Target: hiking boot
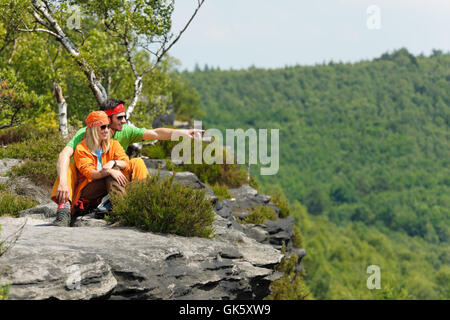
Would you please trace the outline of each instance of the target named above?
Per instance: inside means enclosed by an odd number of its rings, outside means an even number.
[[[57,210],[57,214],[56,218],[53,222],[53,226],[70,227],[72,217],[70,209],[66,208],[62,208]]]
[[[77,218],[79,216],[83,216],[90,213],[92,209],[91,207],[92,207],[91,201],[87,200],[89,199],[80,198],[73,206],[74,210],[74,214]]]
[[[112,205],[110,200],[110,196],[109,194],[102,198],[101,203],[96,207],[97,211],[106,213],[112,210]]]

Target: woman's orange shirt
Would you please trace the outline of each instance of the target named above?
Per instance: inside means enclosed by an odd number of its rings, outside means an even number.
[[[97,156],[88,149],[85,139],[77,145],[74,154],[74,161],[78,171],[77,179],[78,183],[75,189],[74,195],[72,198],[72,203],[75,204],[78,200],[82,189],[93,180],[92,175],[93,171],[97,171]],[[129,158],[120,144],[117,140],[110,139],[110,147],[107,152],[104,151],[101,156],[101,163],[103,165],[112,160],[119,160],[127,162],[127,168],[129,165]]]

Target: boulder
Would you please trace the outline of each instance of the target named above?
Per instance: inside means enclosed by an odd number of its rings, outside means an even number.
[[[269,233],[261,226],[251,224],[247,224],[244,229],[244,232],[250,237],[261,243],[265,241],[269,237]]]
[[[163,113],[154,117],[153,118],[152,124],[152,128],[158,128],[163,127],[166,125],[170,125],[170,126],[174,125],[175,117],[174,109],[172,104],[171,104],[166,107],[166,108]],[[167,97],[163,97],[162,99],[167,99]]]
[[[247,212],[251,209],[256,206],[264,206],[269,204],[271,197],[263,194],[259,194],[257,190],[253,188],[248,185],[244,185],[238,188],[233,188],[229,189],[229,193],[233,196],[235,200],[234,202],[233,211],[238,212],[247,211]]]
[[[296,270],[301,272],[302,268],[300,261],[307,251],[292,246],[292,218],[265,221],[264,225],[238,224],[236,217],[245,218],[254,206],[268,206],[278,215],[280,210],[270,202],[271,198],[246,185],[229,190],[234,199],[219,201],[214,192],[190,172],[175,172],[174,181],[185,186],[206,190],[206,195],[212,203],[215,212],[214,235],[212,239],[193,238],[139,231],[135,228],[116,227],[91,215],[76,218],[73,228],[56,227],[51,225],[56,213],[56,204],[50,201],[50,191],[36,186],[26,178],[20,177],[8,182],[8,190],[37,200],[41,205],[21,212],[19,218],[0,217],[2,227],[1,240],[13,234],[25,223],[18,240],[7,253],[0,257],[0,284],[7,283],[11,285],[9,299],[235,299],[261,299],[268,295],[270,284],[282,276],[275,268],[283,256],[279,250],[286,243],[286,255],[293,253],[300,257]],[[162,178],[171,177],[174,173],[166,170],[162,160],[144,159],[150,174],[159,174]],[[15,161],[8,161],[6,167],[14,165]]]
[[[42,186],[38,186],[25,176],[20,176],[13,179],[10,179],[7,184],[8,185],[7,190],[12,193],[13,193],[30,198],[36,201],[40,204],[45,204],[50,201],[51,193],[51,188],[46,188]]]
[[[17,166],[23,163],[23,161],[21,160],[16,159],[4,158],[5,159],[0,159],[0,176],[3,175],[7,174],[7,173],[12,167]]]
[[[142,158],[147,168],[156,169],[156,170],[160,169],[162,170],[166,169],[167,165],[166,161],[161,159],[151,159],[147,157],[142,156]]]
[[[281,253],[269,245],[259,243],[242,232],[233,228],[231,222],[216,215],[215,227],[215,235],[214,239],[188,238],[179,236],[140,231],[134,228],[124,227],[100,226],[77,228],[53,227],[45,219],[0,217],[3,239],[14,233],[21,225],[25,225],[17,242],[0,259],[1,270],[0,277],[2,282],[10,284],[9,300],[24,299],[234,299],[260,299],[269,294],[269,284],[282,276],[272,268],[282,259]]]
[[[19,217],[24,217],[22,218],[28,217],[36,219],[46,220],[47,219],[52,220],[56,217],[57,205],[57,204],[52,201],[44,204],[39,205],[19,212]]]
[[[200,180],[194,173],[187,171],[183,172],[175,172],[174,182],[182,185],[187,187],[191,187],[195,189],[205,189],[206,193],[205,192],[206,197],[210,200],[214,207],[218,200],[218,198],[211,189],[202,182]],[[148,167],[149,174],[152,176],[159,174],[160,178],[165,178],[173,176],[174,173],[171,171],[149,168]]]
[[[218,201],[215,207],[215,211],[222,217],[226,219],[230,219],[232,215],[234,204],[234,200],[221,200],[223,201]]]
[[[268,219],[262,227],[267,231],[269,235],[267,241],[276,247],[276,248],[281,249],[284,243],[286,245],[286,249],[290,252],[293,248],[292,244],[292,240],[294,233],[292,225],[294,221],[293,218],[289,217],[287,218],[281,219],[274,221]]]
[[[4,158],[6,159],[0,159],[0,184],[7,184],[11,177],[5,176],[12,167],[17,166],[23,163],[23,160]]]

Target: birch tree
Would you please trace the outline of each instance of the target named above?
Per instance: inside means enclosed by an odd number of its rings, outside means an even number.
[[[98,73],[95,54],[89,51],[86,44],[92,34],[83,25],[83,17],[95,18],[102,26],[102,30],[110,40],[118,43],[123,49],[125,57],[124,61],[131,70],[134,77],[134,92],[127,109],[128,120],[136,107],[141,96],[146,76],[157,68],[173,45],[177,42],[193,20],[203,4],[205,0],[196,0],[196,6],[183,28],[176,33],[171,31],[173,13],[175,1],[159,0],[83,0],[79,1],[67,0],[13,0],[1,8],[3,17],[6,13],[11,17],[8,27],[11,31],[8,41],[12,41],[18,33],[35,33],[44,36],[50,41],[57,41],[76,63],[87,79],[91,92],[100,107],[108,98],[108,91],[104,84],[104,76]],[[149,63],[144,69],[140,70],[136,60],[143,50],[149,55]]]

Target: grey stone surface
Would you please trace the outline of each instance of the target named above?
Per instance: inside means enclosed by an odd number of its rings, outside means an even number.
[[[259,242],[263,242],[269,237],[269,233],[261,227],[256,225],[249,224],[245,226],[245,228],[244,232],[250,237],[258,241]]]
[[[306,250],[303,248],[295,248],[291,251],[294,253],[300,258],[298,259],[302,259],[306,254]]]
[[[202,182],[200,180],[194,173],[187,171],[182,172],[175,172],[174,182],[182,185],[188,187],[192,187],[195,189],[205,189],[206,191],[205,195],[211,202],[215,206],[218,200],[218,198],[211,189]],[[173,176],[173,172],[165,170],[160,170],[148,167],[149,174],[152,176],[159,174],[160,178],[165,178]]]
[[[234,205],[234,201],[230,200],[221,200],[223,201],[218,201],[215,207],[216,212],[222,217],[227,219],[231,218]]]
[[[248,217],[251,214],[249,213],[251,212],[242,210],[239,208],[235,208],[232,212],[232,216],[240,219],[244,219]]]
[[[16,178],[8,180],[7,188],[9,192],[13,193],[30,198],[37,201],[40,204],[45,204],[50,201],[51,193],[51,189],[40,186],[35,185],[31,180],[26,177],[21,176]]]
[[[167,165],[166,161],[161,159],[151,159],[146,157],[142,157],[143,160],[147,168],[157,169],[161,169],[162,170],[166,169]]]
[[[17,166],[23,163],[23,161],[21,160],[16,159],[4,158],[5,159],[0,159],[0,176],[3,175],[5,175],[12,167]]]
[[[36,219],[47,220],[52,220],[56,217],[57,205],[57,204],[52,201],[39,205],[32,208],[21,211],[19,214],[20,217],[28,217]]]
[[[159,128],[164,126],[165,125],[173,125],[175,120],[175,116],[174,109],[172,104],[168,105],[170,106],[167,106],[163,114],[154,117],[152,123],[152,128]]]
[[[95,218],[91,215],[87,215],[83,216],[77,217],[73,225],[73,227],[101,227],[108,226],[108,222],[103,219],[99,219]]]
[[[215,235],[214,239],[191,238],[140,231],[132,228],[106,226],[78,228],[55,227],[41,219],[0,217],[3,239],[14,233],[26,219],[26,224],[17,242],[7,253],[0,257],[1,272],[0,276],[3,282],[11,283],[9,299],[46,299],[50,298],[67,299],[119,298],[137,299],[258,299],[269,293],[268,286],[271,282],[264,278],[274,275],[273,266],[281,260],[282,256],[280,252],[269,245],[262,244],[232,228],[230,223],[216,214]]]
[[[6,184],[10,181],[10,177],[6,176],[6,175],[10,170],[12,167],[17,166],[23,163],[23,161],[22,160],[6,158],[4,159],[0,159],[0,184]]]
[[[22,177],[8,182],[9,191],[30,197],[38,201],[41,205],[20,212],[20,218],[0,217],[2,227],[1,240],[13,234],[26,221],[25,226],[17,242],[0,260],[0,284],[7,282],[11,284],[9,299],[176,299],[261,299],[269,294],[269,284],[283,276],[273,268],[282,259],[281,246],[286,243],[287,254],[295,253],[300,257],[296,270],[301,272],[302,268],[300,261],[307,251],[292,246],[292,218],[265,221],[264,225],[238,224],[236,217],[244,218],[255,205],[269,206],[278,215],[279,209],[270,202],[270,198],[247,185],[229,190],[234,199],[219,201],[213,192],[191,172],[177,172],[174,181],[183,185],[206,190],[206,195],[212,202],[216,216],[214,224],[215,231],[213,239],[190,238],[140,231],[134,228],[114,227],[102,219],[95,219],[91,216],[78,217],[73,228],[55,227],[51,225],[56,213],[56,204],[50,201],[50,190],[36,186],[27,179]],[[162,163],[157,160],[147,159],[146,164],[151,175],[159,173],[162,178],[173,176],[172,172],[161,169]],[[10,161],[8,167],[18,162]]]
[[[244,185],[238,188],[233,188],[229,189],[229,193],[233,196],[235,200],[233,205],[233,209],[232,211],[236,212],[243,211],[247,211],[251,210],[254,206],[265,206],[269,204],[271,197],[263,194],[259,194],[257,190],[253,188],[248,185]]]

